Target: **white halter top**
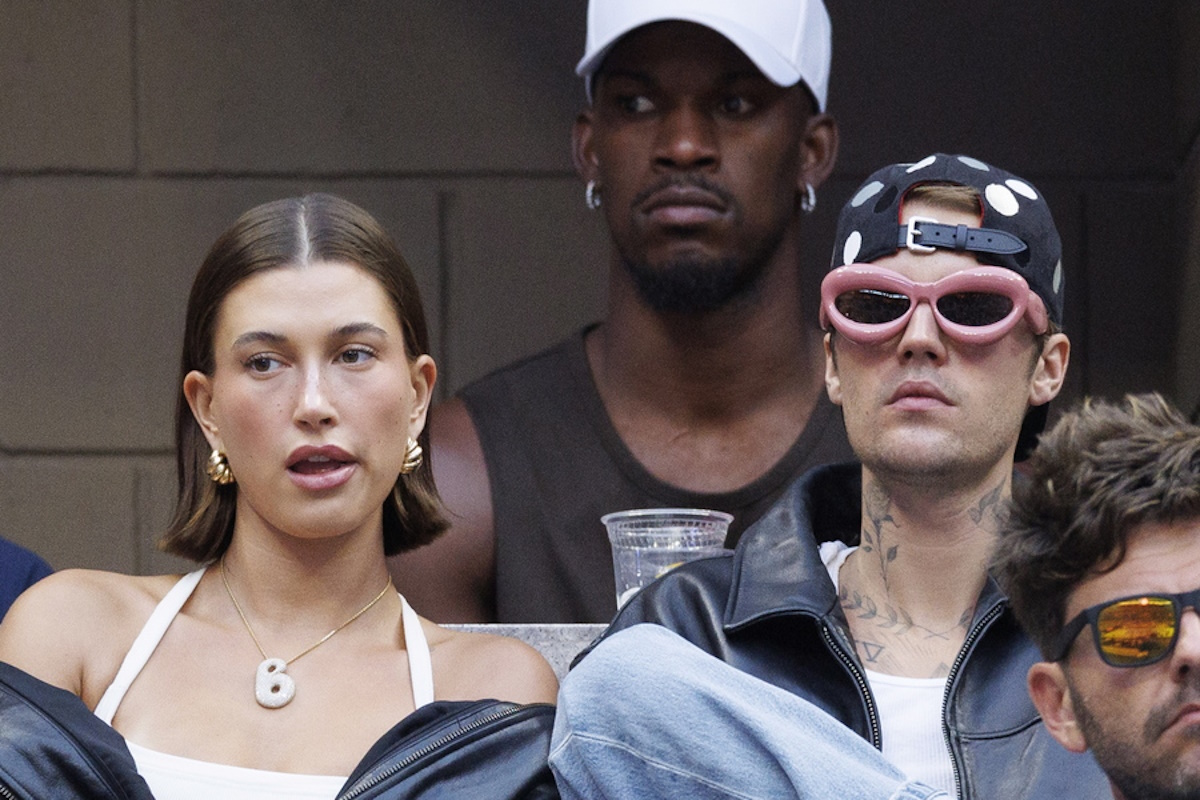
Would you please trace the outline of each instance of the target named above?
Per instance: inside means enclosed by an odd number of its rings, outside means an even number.
[[[127,740],[127,745],[139,771],[158,800],[206,800],[217,797],[227,800],[333,800],[348,776],[309,775],[242,768],[192,759],[154,751]],[[112,683],[106,690],[93,713],[110,725],[118,707],[129,688],[149,659],[175,617],[191,595],[207,568],[202,568],[182,577],[160,601],[133,643]],[[413,695],[417,709],[434,700],[431,655],[418,616],[400,594],[405,644],[408,655]]]

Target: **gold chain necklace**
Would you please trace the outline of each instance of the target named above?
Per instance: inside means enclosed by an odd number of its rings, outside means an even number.
[[[295,683],[293,678],[286,673],[287,666],[311,652],[367,612],[384,597],[393,584],[390,574],[383,589],[370,602],[344,622],[326,634],[314,644],[288,660],[268,657],[231,588],[228,582],[222,556],[220,569],[223,585],[240,618],[263,659],[257,667],[255,681],[255,698],[260,706],[270,709],[283,707],[291,701],[295,694]]]

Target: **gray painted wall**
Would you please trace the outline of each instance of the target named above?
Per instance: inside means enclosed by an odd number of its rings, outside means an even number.
[[[0,533],[41,553],[55,565],[151,572],[182,566],[152,548],[173,503],[171,423],[186,288],[208,245],[242,211],[266,199],[313,190],[338,192],[371,210],[395,236],[419,277],[433,324],[444,392],[576,329],[602,312],[606,240],[569,166],[569,130],[583,93],[571,70],[582,49],[585,0],[258,0],[0,0]],[[816,275],[827,261],[836,209],[874,167],[939,151],[970,153],[1029,177],[1048,195],[1065,239],[1070,331],[1075,342],[1069,395],[1160,389],[1190,408],[1200,399],[1200,329],[1194,319],[1200,300],[1200,4],[1187,0],[1016,2],[915,2],[828,0],[836,37],[830,108],[842,122],[842,157],[806,233],[807,267]]]

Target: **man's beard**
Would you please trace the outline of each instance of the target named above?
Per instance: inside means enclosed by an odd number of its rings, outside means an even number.
[[[1082,697],[1076,694],[1074,705],[1075,714],[1088,746],[1103,770],[1127,800],[1200,800],[1200,775],[1183,773],[1173,765],[1148,761],[1141,752],[1124,742],[1109,737],[1083,702]],[[1166,707],[1152,713],[1143,728],[1142,743],[1149,745],[1162,731],[1170,719]],[[1199,730],[1191,732],[1200,739]],[[1178,704],[1170,704],[1169,708],[1178,708]]]
[[[624,262],[639,295],[651,308],[658,312],[697,313],[714,311],[724,307],[736,299],[748,293],[762,271],[761,265],[744,266],[730,258],[705,260],[695,259],[680,259],[656,266],[643,263]]]
[[[632,278],[637,292],[644,302],[657,312],[698,313],[720,310],[733,302],[752,298],[770,259],[779,248],[786,233],[789,217],[783,216],[740,257],[710,258],[684,257],[654,264],[632,257],[631,252],[619,246],[622,263]],[[641,192],[631,204],[635,209],[655,193],[670,186],[697,187],[718,197],[741,224],[743,211],[737,199],[723,187],[701,175],[669,176]]]

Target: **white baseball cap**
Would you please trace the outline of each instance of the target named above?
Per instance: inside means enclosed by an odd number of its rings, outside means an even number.
[[[576,73],[585,79],[589,99],[594,74],[615,43],[634,29],[654,22],[672,20],[692,22],[710,28],[725,37],[741,50],[769,80],[780,86],[791,86],[802,80],[814,96],[819,111],[825,111],[831,58],[831,22],[822,0],[589,0],[585,55],[576,67]]]

